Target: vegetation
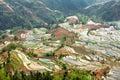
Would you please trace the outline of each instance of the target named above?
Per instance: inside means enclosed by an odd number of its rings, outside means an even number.
[[[47,53],[45,53],[45,56],[50,57],[50,56],[54,56],[55,54],[55,53],[51,51]]]
[[[10,30],[10,34],[14,34],[16,37],[16,31],[21,30],[22,30],[22,27],[20,26],[16,27],[14,27]]]
[[[6,69],[2,68],[0,70],[0,80],[10,80],[10,77],[5,74],[5,70]]]
[[[53,80],[93,80],[95,79],[91,76],[89,71],[79,70],[72,70],[69,72],[66,71],[62,74],[54,76],[55,79]]]
[[[89,17],[83,14],[78,13],[78,14],[75,15],[79,18],[80,22],[82,22],[82,24],[86,24],[86,22],[87,22]]]
[[[5,31],[0,30],[0,42],[8,40],[10,41],[9,38],[14,38],[14,41],[11,41],[11,43],[4,43],[0,45],[1,46],[0,59],[0,80],[93,80],[98,77],[99,77],[100,80],[103,76],[106,77],[110,70],[105,69],[97,70],[91,73],[91,72],[92,71],[75,69],[71,68],[71,66],[75,66],[77,69],[77,63],[81,64],[85,62],[86,64],[84,66],[85,70],[87,65],[88,67],[90,62],[95,61],[90,66],[94,65],[95,67],[100,64],[101,65],[106,63],[107,64],[115,65],[114,60],[110,59],[105,59],[105,60],[109,60],[111,63],[104,62],[104,54],[103,57],[100,50],[93,50],[89,48],[92,45],[87,45],[88,43],[97,44],[97,42],[93,40],[91,43],[92,38],[91,37],[90,41],[85,42],[86,46],[82,45],[82,43],[78,41],[79,42],[75,41],[78,39],[82,41],[86,41],[88,38],[84,37],[84,33],[80,34],[79,35],[79,31],[83,32],[87,28],[91,28],[91,25],[90,27],[86,25],[85,25],[89,19],[88,15],[94,22],[98,22],[102,23],[102,18],[106,21],[119,20],[120,18],[118,13],[119,13],[119,8],[120,1],[112,6],[109,11],[108,8],[112,3],[106,3],[108,7],[105,5],[93,7],[90,7],[90,9],[85,9],[85,7],[92,3],[93,0],[68,0],[70,1],[62,0],[40,0],[42,1],[36,0],[10,0],[12,1],[6,0],[2,0],[1,2],[0,9],[2,9],[5,11],[0,11],[0,29],[7,30]],[[78,24],[74,25],[74,20],[75,22],[76,18],[70,18],[73,20],[68,21],[70,25],[70,29],[69,30],[69,26],[66,22],[65,25],[66,29],[60,28],[60,27],[59,23],[63,23],[66,16],[74,15],[75,14],[79,19],[81,24],[83,24],[83,25]],[[27,33],[28,31],[27,37],[26,39],[19,41],[17,40],[20,38],[20,34],[24,32]],[[41,61],[36,61],[43,57],[50,58],[50,59],[54,59],[54,61],[47,61],[46,59],[46,63]],[[27,29],[30,29],[37,27],[35,28],[44,27],[48,28],[49,26],[49,30],[43,29],[35,29],[31,31]],[[24,53],[28,53],[26,54],[30,56],[29,57],[18,52],[18,54],[17,55],[17,50],[21,51]],[[50,52],[44,53],[43,53],[47,45],[48,47],[48,51],[51,50]],[[114,23],[109,25],[111,26],[115,26],[116,29],[118,29],[118,25]],[[25,44],[28,48],[27,50],[21,43]],[[48,39],[47,40],[47,35],[49,38],[49,34],[53,35]],[[42,72],[42,68],[47,71],[46,72]],[[48,69],[52,70],[54,71],[48,72],[47,72]],[[114,59],[120,61],[119,57]],[[23,29],[27,31],[17,31]],[[114,34],[108,31],[109,32],[106,34]],[[45,35],[45,37],[41,37],[40,35]],[[94,44],[92,48],[97,47]],[[96,72],[104,73],[102,75]],[[106,49],[106,53],[110,51]],[[14,36],[14,37],[10,35],[11,34],[15,35]],[[88,11],[84,12],[83,9]],[[10,33],[8,30],[5,29],[10,29]],[[112,19],[111,16],[115,16]],[[78,32],[78,34],[75,34],[75,32]],[[86,58],[89,62],[87,63]],[[114,8],[118,11],[116,12]],[[101,11],[99,11],[95,10],[97,9]],[[114,13],[118,15],[113,15]],[[110,36],[111,40],[110,41],[113,39]],[[80,54],[75,54],[76,52]],[[78,61],[78,57],[79,59],[80,63]],[[100,8],[105,8],[106,9],[102,9]],[[102,36],[99,38],[102,39]],[[89,34],[90,30],[88,30]],[[96,34],[98,33],[94,33],[92,34]],[[103,60],[101,60],[101,58],[103,58]],[[83,68],[83,64],[79,68],[82,66]],[[97,32],[100,34],[102,33]],[[52,49],[50,48],[49,47],[52,47]],[[71,28],[74,27],[74,29]],[[112,45],[111,44],[110,49]],[[119,48],[119,46],[116,47]],[[82,3],[81,5],[79,4]],[[116,32],[115,35],[117,34]],[[108,38],[109,40],[109,35]],[[78,44],[80,45],[75,45]],[[67,63],[68,60],[68,65]],[[106,48],[106,44],[105,47]],[[100,59],[99,58],[100,55]],[[51,68],[52,65],[52,69]]]
[[[53,80],[53,76],[51,76],[49,72],[46,72],[42,73],[38,72],[34,73],[35,72],[30,72],[29,75],[26,75],[23,71],[21,72],[16,71],[15,74],[10,77],[11,79],[9,80]]]
[[[66,71],[63,72],[63,74],[50,75],[52,74],[49,72],[45,72],[41,73],[37,71],[38,72],[31,72],[31,70],[27,76],[26,73],[22,71],[21,72],[17,71],[15,71],[14,75],[10,75],[6,73],[3,73],[2,70],[4,71],[4,69],[1,69],[0,72],[1,75],[0,79],[3,80],[94,80],[92,76],[91,76],[89,71],[77,70],[71,70],[70,72]]]
[[[10,44],[3,48],[2,51],[2,52],[14,50],[18,47],[18,48],[22,48],[24,50],[25,48],[22,44],[18,43],[19,44],[14,43],[10,43]]]
[[[96,5],[91,7],[87,9],[86,9],[84,13],[90,16],[94,16],[94,15],[101,18],[102,20],[107,21],[116,21],[120,20],[120,13],[119,15],[120,11],[119,9],[120,5],[120,1],[118,0],[117,1],[113,0],[111,1],[110,1],[106,3],[103,5]]]
[[[66,40],[67,36],[65,35],[63,35],[60,40],[62,41],[60,42],[64,42]]]
[[[40,27],[49,27],[45,25],[46,23],[51,24],[62,22],[66,16],[73,15],[77,13],[83,13],[81,14],[77,14],[80,19],[84,25],[86,23],[86,19],[89,17],[85,16],[86,15],[90,16],[94,16],[94,15],[101,18],[103,20],[108,21],[119,20],[120,18],[119,12],[120,14],[119,7],[120,1],[111,1],[107,3],[103,6],[99,5],[94,6],[87,9],[83,9],[87,6],[91,5],[91,4],[96,2],[96,0],[73,0],[65,1],[55,0],[57,1],[51,0],[43,0],[42,3],[44,4],[38,3],[40,2],[36,0],[30,1],[24,0],[22,1],[13,0],[11,1],[7,0],[3,2],[7,3],[0,6],[1,9],[0,14],[1,19],[0,20],[0,29],[4,29],[2,30],[8,29],[12,29],[14,27],[20,27],[24,29],[27,28],[27,29],[31,29],[35,27],[39,28]],[[15,1],[19,4],[14,3],[14,1]],[[46,9],[47,6],[50,9]],[[12,10],[8,8],[12,8],[14,10]],[[8,3],[9,5],[8,7],[7,5]],[[83,15],[84,13],[85,15]]]

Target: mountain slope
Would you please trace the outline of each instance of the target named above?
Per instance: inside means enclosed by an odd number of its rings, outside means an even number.
[[[120,11],[120,8],[119,10],[120,6],[120,1],[118,0],[107,0],[105,3],[97,4],[90,6],[85,9],[85,14],[86,14],[90,15],[88,16],[95,15],[102,18],[103,20],[108,21],[115,21],[120,20],[120,13],[119,15]]]
[[[68,0],[70,1],[66,0],[55,0],[57,1],[53,0],[42,0],[42,1],[49,6],[47,7],[51,7],[50,8],[58,10],[64,13],[70,14],[75,13],[82,10],[82,9],[90,4],[93,4],[91,3],[95,0]],[[51,6],[51,4],[52,4],[52,5]]]
[[[46,22],[50,23],[55,20],[54,18],[55,16],[61,14],[58,12],[54,12],[56,11],[52,10],[49,8],[44,4],[38,0],[37,0],[33,2],[31,1],[33,0],[27,1],[29,0],[5,0],[6,5],[5,6],[2,2],[0,5],[1,9],[0,7],[0,15],[1,13],[0,18],[1,18],[0,23],[0,28],[2,29],[14,27],[19,26],[26,27],[30,29],[30,28],[35,26],[40,27],[36,25],[41,25],[41,23],[45,23]],[[7,5],[14,11],[11,12],[10,13],[6,7]]]
[[[56,18],[59,17],[64,14],[65,15],[72,15],[77,12],[81,10],[91,2],[87,2],[87,0],[68,0],[70,1],[64,0],[55,0],[57,1],[51,0],[0,0],[0,15],[1,13],[0,18],[1,18],[0,21],[0,29],[6,29],[14,27],[19,27],[19,26],[24,28],[28,28],[29,29],[33,27],[39,27],[44,26],[45,22],[50,23],[56,22]]]
[[[26,28],[30,29],[34,27],[42,27],[46,26],[46,23],[50,24],[52,23],[56,23],[57,20],[56,19],[61,17],[62,16],[66,16],[73,15],[77,13],[82,13],[90,16],[95,15],[102,18],[104,20],[109,21],[116,20],[120,20],[119,13],[119,2],[117,2],[113,0],[105,0],[109,2],[106,2],[105,4],[100,4],[101,2],[105,3],[104,2],[104,0],[0,0],[0,29],[7,29],[15,27],[19,27]],[[90,5],[93,5],[86,9],[85,8]],[[96,5],[93,4],[98,4]],[[111,16],[112,14],[112,18]]]

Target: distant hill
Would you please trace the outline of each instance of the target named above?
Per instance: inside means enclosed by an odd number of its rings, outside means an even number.
[[[117,2],[113,0],[105,0],[108,1],[108,2],[103,5],[104,4],[97,4],[103,2],[104,2],[104,0],[0,0],[0,29],[7,29],[15,27],[20,27],[30,29],[34,27],[42,27],[46,26],[46,23],[50,24],[52,23],[56,23],[58,18],[64,18],[64,16],[68,16],[73,15],[77,13],[80,13],[91,16],[95,15],[102,18],[104,20],[109,21],[116,20],[120,20],[119,8],[120,2]],[[89,8],[85,9],[85,8],[89,6],[90,6]],[[93,5],[96,4],[98,5]]]
[[[88,16],[95,15],[101,18],[106,21],[115,21],[120,20],[120,13],[119,15],[120,11],[120,0],[106,0],[106,3],[105,1],[98,4],[98,3],[93,5],[86,9],[85,10],[85,14],[90,15]]]
[[[14,27],[18,27],[19,26],[24,28],[28,28],[29,29],[33,27],[40,27],[44,25],[46,23],[52,23],[56,22],[56,18],[58,18],[62,16],[63,15],[71,15],[75,13],[80,11],[81,10],[86,6],[91,3],[90,2],[89,0],[87,3],[87,0],[0,0],[0,29],[6,29]]]
[[[1,13],[0,18],[1,18],[0,21],[0,28],[2,29],[14,27],[21,26],[29,29],[35,26],[39,27],[40,24],[41,26],[41,24],[46,22],[50,23],[55,20],[54,19],[55,16],[60,14],[59,12],[55,12],[55,11],[50,9],[44,4],[40,1],[38,0],[33,0],[35,1],[31,0],[6,0],[2,2],[0,2],[0,15]],[[12,9],[12,11],[9,10]]]

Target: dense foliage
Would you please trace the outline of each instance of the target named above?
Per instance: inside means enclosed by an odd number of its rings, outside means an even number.
[[[120,11],[120,8],[119,10],[120,6],[120,1],[118,0],[117,1],[116,3],[116,0],[112,0],[102,5],[96,5],[92,6],[89,8],[85,10],[85,14],[90,15],[88,16],[96,15],[96,16],[101,18],[102,20],[107,21],[115,21],[120,20],[120,13],[119,15]]]
[[[53,75],[52,76],[50,72],[42,72],[44,73],[36,72],[32,72],[30,71],[27,75],[25,72],[21,71],[22,72],[16,71],[15,71],[14,75],[11,75],[7,74],[4,68],[3,68],[1,69],[0,70],[1,77],[0,78],[2,80],[94,80],[92,76],[91,76],[89,71],[79,70],[71,70],[71,72],[64,71],[62,74],[57,74]],[[4,74],[3,72],[4,70]]]
[[[65,16],[68,16],[73,15],[80,12],[81,13],[82,13],[84,8],[90,4],[91,4],[97,0],[55,0],[57,1],[51,0],[3,0],[5,1],[1,1],[0,8],[0,29],[5,29],[3,30],[15,27],[20,27],[30,29],[36,27],[46,27],[46,23],[51,24],[55,23],[62,22]]]
[[[72,70],[72,71],[68,73],[69,72],[65,72],[61,75],[57,75],[53,77],[56,78],[53,80],[94,80],[92,76],[90,75],[89,71],[79,70]]]
[[[25,49],[25,47],[21,44],[20,43],[16,44],[14,43],[10,43],[10,44],[3,48],[2,51],[2,52],[14,50],[17,48],[20,48]]]

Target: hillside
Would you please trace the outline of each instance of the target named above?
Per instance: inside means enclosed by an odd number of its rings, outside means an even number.
[[[45,24],[41,24],[46,22],[51,23],[53,21],[55,21],[55,18],[53,18],[57,15],[59,15],[59,12],[55,12],[53,9],[53,11],[50,9],[44,4],[43,4],[39,1],[38,0],[34,1],[30,0],[32,1],[24,0],[25,1],[19,0],[6,0],[1,2],[0,15],[1,13],[0,18],[1,16],[0,24],[0,28],[3,29],[15,27],[21,26],[22,27],[28,28],[29,29],[33,27],[38,27]],[[11,10],[13,11],[10,11]]]
[[[64,13],[64,17],[66,15],[70,15],[77,12],[83,8],[84,7],[88,5],[88,2],[87,4],[86,0],[81,1],[77,0],[64,1],[60,0],[55,0],[57,1],[51,0],[1,0],[0,3],[0,15],[1,13],[0,18],[1,18],[0,21],[0,29],[6,29],[14,27],[19,27],[26,28],[30,29],[34,27],[38,27],[45,26],[44,24],[47,22],[48,23],[54,23],[56,22],[56,18],[58,18],[62,16]],[[80,5],[81,4],[83,5]]]
[[[17,27],[25,28],[30,29],[34,27],[48,27],[49,24],[58,23],[60,22],[58,21],[63,21],[66,16],[74,15],[78,13],[85,14],[83,15],[88,15],[89,17],[96,16],[101,18],[102,20],[107,21],[113,21],[120,20],[119,14],[120,10],[119,9],[120,1],[118,0],[105,0],[107,1],[101,0],[66,0],[55,0],[57,1],[51,0],[0,0],[0,29],[4,30],[7,29]]]
[[[120,35],[120,25],[116,25],[120,23],[120,0],[0,0],[0,58],[0,80],[120,80]]]
[[[91,5],[93,6],[88,6],[85,10],[85,14],[86,14],[90,15],[88,16],[95,15],[99,17],[105,21],[116,21],[120,20],[120,13],[119,15],[120,11],[119,9],[120,7],[120,1],[118,0],[109,0],[99,3]]]
[[[113,26],[109,26],[108,24],[107,28],[104,24],[93,22],[93,21],[89,19],[85,25],[84,25],[80,23],[75,23],[71,24],[71,22],[67,21],[63,23],[57,24],[52,25],[51,29],[43,28],[34,28],[30,30],[17,30],[11,35],[9,30],[4,31],[3,33],[8,35],[1,38],[2,41],[0,45],[0,74],[2,75],[1,80],[33,80],[65,80],[69,80],[70,77],[71,79],[72,80],[102,80],[103,77],[106,80],[119,80],[120,71],[118,67],[119,67],[120,63],[120,45],[119,47],[120,41],[120,31],[116,30]],[[9,78],[7,79],[6,74]]]

